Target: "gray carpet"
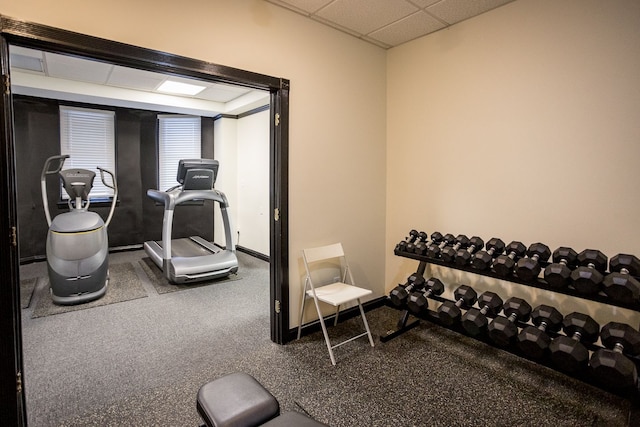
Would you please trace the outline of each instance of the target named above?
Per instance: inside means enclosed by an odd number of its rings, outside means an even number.
[[[34,290],[39,279],[37,278],[33,278],[25,279],[20,281],[20,288],[21,308],[25,309],[29,307],[31,302]]]
[[[269,340],[269,275],[268,264],[239,253],[243,280],[166,294],[149,293],[149,297],[108,306],[23,321],[27,407],[29,426],[198,426],[201,422],[195,408],[196,392],[202,384],[229,372],[242,371],[252,374],[277,397],[283,410],[305,411],[331,426],[590,426],[625,426],[629,403],[610,394],[493,347],[425,322],[398,338],[371,348],[364,338],[337,348],[337,366],[332,366],[320,331],[282,347]],[[370,311],[368,316],[373,333],[380,334],[396,325],[399,312],[385,307]],[[332,337],[342,336],[358,322],[357,317],[330,329]]]
[[[161,294],[183,290],[201,286],[207,286],[228,281],[240,280],[241,278],[240,274],[231,274],[226,277],[197,282],[186,284],[174,284],[169,282],[164,273],[149,257],[145,257],[139,261],[139,263],[157,292]]]
[[[54,303],[48,290],[49,285],[47,277],[39,279],[46,282],[45,289],[39,297],[32,315],[33,318],[41,317],[73,311],[84,310],[92,308],[121,302],[146,297],[147,295],[135,270],[131,263],[125,263],[121,264],[110,264],[109,269],[109,282],[106,293],[104,296],[96,300],[86,303],[74,305],[58,305]]]

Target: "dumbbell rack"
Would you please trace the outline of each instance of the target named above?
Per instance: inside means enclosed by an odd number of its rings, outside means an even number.
[[[470,265],[463,266],[422,255],[401,251],[396,248],[394,255],[415,260],[419,262],[416,274],[424,275],[427,265],[432,264],[522,285],[546,290],[609,305],[629,309],[640,313],[640,303],[636,302],[623,303],[614,301],[603,294],[597,294],[587,295],[580,293],[571,287],[559,288],[552,287],[542,278],[532,281],[524,281],[513,275],[509,277],[500,276],[491,270],[479,270]],[[421,319],[426,320],[470,337],[459,324],[449,326],[442,323],[436,311],[427,309],[424,314],[417,316],[406,309],[401,309],[400,318],[395,329],[391,330],[380,336],[381,342],[386,342],[400,335],[417,326]],[[640,387],[633,390],[618,391],[606,390],[631,401],[630,425],[640,425]],[[569,374],[565,372],[558,371],[599,388],[603,388],[585,373],[575,374]],[[514,345],[502,349],[518,356],[526,358]],[[492,346],[496,346],[486,335],[483,334],[474,338]],[[557,369],[549,360],[534,361],[556,371]],[[596,344],[583,343],[591,352],[603,348]],[[455,302],[443,297],[431,295],[430,299],[441,302],[448,301]],[[640,373],[640,357],[628,357],[635,363]],[[562,334],[547,331],[548,335],[552,338]],[[517,327],[522,328],[528,326],[527,323],[517,322]],[[551,263],[545,261],[540,263],[542,270]],[[487,314],[488,318],[495,317]],[[416,318],[411,321],[411,316]],[[390,304],[392,308],[397,308]]]

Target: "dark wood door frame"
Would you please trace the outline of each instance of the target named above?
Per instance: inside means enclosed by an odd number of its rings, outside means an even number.
[[[289,83],[287,79],[269,76],[90,36],[42,25],[17,20],[0,15],[0,50],[2,105],[0,124],[0,237],[0,338],[0,415],[3,425],[26,426],[26,413],[22,388],[22,341],[19,281],[19,251],[17,241],[17,220],[13,118],[9,64],[9,46],[13,45],[78,56],[128,67],[266,90],[270,91],[270,207],[272,215],[270,223],[270,304],[271,340],[282,345],[289,340],[288,225],[288,171]]]

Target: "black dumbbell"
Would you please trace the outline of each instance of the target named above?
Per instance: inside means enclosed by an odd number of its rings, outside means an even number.
[[[461,322],[463,327],[467,333],[473,336],[478,336],[486,330],[488,323],[487,315],[496,316],[501,311],[503,304],[502,299],[497,294],[487,291],[479,296],[478,301],[478,306],[480,309],[473,307],[468,310],[462,317]]]
[[[611,273],[604,278],[602,287],[605,294],[615,301],[619,302],[636,303],[640,297],[640,283],[632,276],[637,276],[640,271],[640,261],[636,256],[627,254],[618,254],[611,258],[609,262],[609,270]]]
[[[505,243],[501,239],[497,238],[492,238],[487,242],[486,246],[486,250],[478,251],[473,258],[472,263],[473,267],[480,270],[485,270],[489,269],[491,265],[494,258],[500,255],[504,252],[505,247]]]
[[[455,259],[455,264],[461,266],[465,266],[469,264],[474,254],[478,251],[482,250],[484,246],[484,241],[479,237],[474,235],[469,241],[469,246],[465,249],[460,249],[456,252]]]
[[[546,245],[540,242],[531,244],[527,251],[527,258],[521,258],[516,265],[516,274],[521,280],[528,281],[533,281],[537,279],[541,270],[541,263],[547,261],[551,254],[549,247]]]
[[[441,295],[445,290],[443,283],[438,279],[433,277],[426,280],[421,290],[413,291],[410,295],[407,302],[407,307],[413,314],[419,314],[425,311],[428,307],[428,298],[432,295]]]
[[[606,348],[600,349],[594,352],[590,360],[590,366],[591,372],[595,379],[602,384],[610,388],[623,389],[636,387],[638,378],[636,364],[625,355],[635,356],[640,354],[640,333],[629,325],[616,322],[610,322],[603,326],[600,337],[602,343]]]
[[[415,273],[408,277],[407,281],[404,285],[400,284],[393,289],[392,290],[389,297],[393,305],[397,307],[403,307],[407,301],[408,297],[410,293],[421,288],[425,284],[425,280],[422,275]]]
[[[544,271],[544,278],[548,285],[555,288],[563,288],[569,285],[571,281],[571,275],[572,269],[576,267],[577,257],[577,252],[571,248],[567,247],[558,247],[552,254],[553,263],[547,266]]]
[[[455,302],[445,301],[438,309],[438,315],[441,322],[447,326],[451,326],[459,322],[462,316],[460,308],[469,309],[476,302],[477,294],[474,289],[466,285],[460,285],[454,292]]]
[[[603,274],[607,267],[607,257],[601,251],[592,249],[587,249],[578,254],[577,261],[579,266],[571,272],[572,286],[580,293],[588,295],[597,293],[600,289],[602,282],[604,278]]]
[[[516,241],[512,241],[506,248],[506,253],[499,256],[493,261],[492,267],[497,274],[502,277],[508,277],[513,273],[517,260],[525,255],[526,248],[523,243]]]
[[[517,321],[524,322],[528,321],[531,311],[531,306],[523,299],[515,297],[511,297],[503,304],[503,314],[509,317],[497,317],[487,326],[488,335],[493,342],[500,346],[505,347],[513,343],[518,334]]]
[[[428,240],[428,234],[421,230],[418,234],[417,238],[411,242],[407,243],[405,250],[406,252],[411,253],[415,253],[415,249],[417,244],[419,244]]]
[[[582,313],[574,312],[564,317],[563,328],[565,335],[561,335],[552,340],[549,346],[550,356],[553,362],[560,370],[570,373],[577,373],[587,366],[589,359],[589,352],[587,348],[583,343],[593,343],[597,340],[600,327],[598,323],[591,317]]]
[[[442,249],[441,255],[441,259],[447,262],[453,262],[457,253],[460,248],[466,248],[469,244],[469,239],[467,236],[460,234],[455,238],[455,242],[452,246],[448,246]]]
[[[521,351],[530,357],[536,359],[541,359],[545,354],[551,342],[551,339],[546,331],[558,332],[562,326],[563,316],[556,308],[546,305],[540,305],[531,312],[531,320],[535,326],[530,325],[523,328],[517,338],[517,344]]]
[[[431,258],[439,258],[441,253],[443,249],[449,245],[451,245],[455,242],[455,238],[452,234],[448,233],[443,236],[441,241],[437,244],[433,244],[428,247],[427,252],[427,256]]]
[[[409,233],[409,235],[402,241],[397,244],[395,250],[398,251],[405,251],[406,246],[410,243],[417,239],[418,235],[418,231],[414,229],[412,229]]]
[[[439,244],[443,239],[443,235],[437,231],[432,233],[430,237],[432,237],[430,241],[425,240],[415,244],[414,253],[421,255],[426,255],[428,251],[429,246],[435,244]]]

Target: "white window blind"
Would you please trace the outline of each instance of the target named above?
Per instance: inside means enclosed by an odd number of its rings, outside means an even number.
[[[158,115],[159,127],[159,184],[158,189],[164,191],[179,184],[176,179],[179,160],[184,159],[192,159],[201,158],[201,118],[197,116],[171,115]]]
[[[94,199],[113,196],[113,190],[103,185],[97,165],[110,171],[115,175],[115,113],[112,111],[60,106],[60,136],[61,154],[71,155],[64,163],[64,169],[77,168],[89,169],[96,173],[90,197]],[[109,184],[111,178],[105,174],[105,178]],[[66,192],[62,191],[63,198],[68,199]]]

